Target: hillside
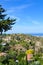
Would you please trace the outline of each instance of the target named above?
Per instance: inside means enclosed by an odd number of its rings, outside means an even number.
[[[3,35],[2,38],[2,43],[0,44],[4,45],[4,42],[6,44],[7,43],[13,48],[18,49],[18,50],[23,49],[25,49],[26,50],[31,48],[36,50],[37,47],[37,51],[38,51],[43,48],[43,37],[36,37],[31,35],[23,34],[12,34],[10,35]],[[19,46],[21,48],[19,49]]]
[[[12,62],[14,61],[17,59],[20,61],[21,58],[23,60],[22,58],[24,58],[27,59],[25,58],[25,52],[26,52],[26,50],[33,49],[34,50],[34,55],[36,55],[39,54],[40,55],[41,54],[42,55],[43,54],[43,37],[36,37],[37,36],[27,35],[27,34],[8,34],[8,35],[2,35],[2,36],[0,36],[0,62],[4,61],[3,62],[5,62],[5,60],[2,60],[2,57],[4,57],[4,59],[7,59],[7,61],[6,62],[9,63],[7,62],[8,60],[11,60],[9,62]],[[1,38],[2,38],[2,41],[1,41]],[[39,53],[40,53],[40,54]],[[7,58],[8,58],[8,59]],[[2,61],[1,60],[2,60]],[[6,64],[6,63],[5,64]]]

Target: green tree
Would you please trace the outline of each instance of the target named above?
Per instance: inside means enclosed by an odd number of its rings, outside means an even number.
[[[8,15],[4,14],[6,11],[4,8],[3,9],[1,5],[0,4],[0,34],[2,35],[3,30],[5,32],[11,29],[13,24],[15,24],[16,19],[10,19],[10,17],[5,17]]]

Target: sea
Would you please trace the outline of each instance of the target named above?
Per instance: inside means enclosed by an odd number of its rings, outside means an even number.
[[[30,33],[30,35],[34,36],[38,36],[43,37],[43,33]]]

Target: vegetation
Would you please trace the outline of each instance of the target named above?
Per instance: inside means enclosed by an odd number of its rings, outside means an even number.
[[[43,65],[43,52],[41,50],[43,50],[42,45],[43,42],[42,42],[43,37],[35,37],[30,35],[26,35],[26,34],[12,34],[12,35],[3,35],[3,38],[2,38],[3,41],[2,42],[0,42],[0,65]],[[26,53],[28,53],[31,54],[32,51],[33,57],[32,57],[32,61],[31,61],[28,63],[26,58],[28,58],[26,57],[27,55]],[[36,47],[36,43],[38,42],[39,43],[40,42],[41,45],[39,47],[38,46]],[[39,51],[36,51],[36,49]],[[40,48],[40,51],[39,48]],[[9,38],[10,38],[10,39]],[[6,40],[5,39],[6,39]],[[38,48],[37,47],[38,47]],[[36,49],[35,48],[36,48]],[[31,50],[32,49],[32,50]],[[27,52],[26,51],[27,51]],[[34,52],[33,52],[34,51]],[[40,52],[40,53],[39,52]]]

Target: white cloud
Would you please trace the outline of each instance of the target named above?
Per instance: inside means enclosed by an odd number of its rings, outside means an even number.
[[[30,17],[31,16],[25,16],[27,17],[23,18],[23,22],[24,20],[23,24],[27,25],[25,24],[30,25],[28,26],[34,25],[34,26],[38,25],[38,26],[42,24],[41,22],[40,24],[40,21],[35,20]],[[29,24],[27,24],[27,23],[28,23]]]
[[[9,10],[6,12],[11,13],[15,12],[20,11],[27,8],[31,6],[33,4],[23,4],[25,5],[20,5],[15,7],[15,6],[7,9]]]
[[[20,9],[18,10],[23,9],[24,9],[31,6],[31,4],[25,4],[23,5],[17,6],[16,9]]]
[[[32,21],[32,24],[37,25],[39,25],[41,23],[37,21]]]
[[[33,25],[40,25],[41,23],[42,22],[32,19],[29,15],[26,19],[26,23],[29,23]]]

